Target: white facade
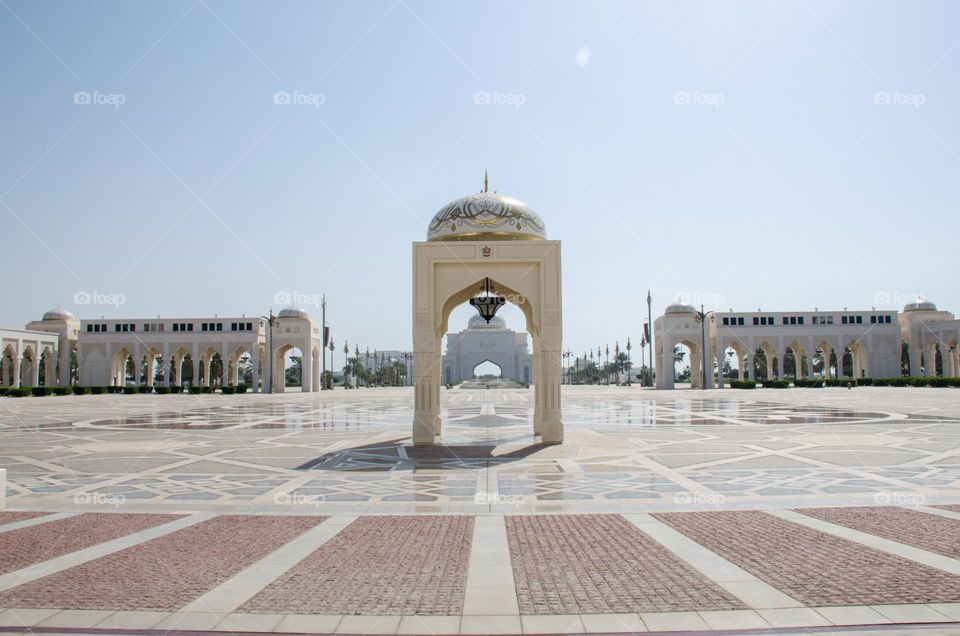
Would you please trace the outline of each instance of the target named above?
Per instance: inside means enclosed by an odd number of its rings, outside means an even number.
[[[4,387],[16,387],[53,386],[58,384],[57,372],[58,368],[58,335],[43,331],[0,329],[0,348],[2,352],[0,381]],[[44,373],[42,379],[40,375],[40,361],[43,361]],[[66,369],[69,374],[69,357]]]
[[[936,376],[935,356],[938,350],[941,356],[943,375],[953,377],[960,376],[960,358],[958,358],[958,342],[960,342],[960,320],[956,320],[951,312],[938,310],[933,303],[922,301],[907,305],[900,317],[902,339],[908,344],[910,375],[917,376]]]
[[[442,359],[442,380],[445,385],[474,378],[474,368],[485,362],[491,362],[501,368],[501,378],[512,380],[525,384],[533,383],[532,358],[528,350],[528,333],[511,331],[502,317],[496,316],[488,323],[479,315],[474,315],[469,319],[467,328],[457,333],[446,335],[447,342],[446,351]]]
[[[171,386],[187,383],[196,386],[236,386],[239,382],[240,357],[248,356],[252,367],[252,391],[282,391],[284,387],[284,358],[294,347],[301,352],[301,391],[320,390],[321,329],[304,310],[290,306],[276,315],[272,329],[268,320],[258,317],[247,317],[106,319],[82,320],[79,326],[78,345],[79,383],[84,386],[120,386],[126,383],[128,360],[133,359],[134,374],[133,384],[153,386],[155,362],[162,359],[162,382]],[[220,360],[219,376],[213,377],[214,359]]]
[[[736,361],[732,366],[741,370],[740,379],[784,379],[784,360],[791,356],[796,370],[792,377],[804,378],[814,375],[810,365],[815,354],[821,355],[826,362],[820,377],[888,378],[900,376],[903,342],[908,346],[911,375],[937,375],[932,361],[939,351],[945,376],[960,375],[957,343],[960,338],[960,323],[950,312],[940,311],[930,302],[908,304],[902,313],[892,310],[763,312],[716,312],[708,315],[703,326],[695,307],[678,303],[668,306],[664,314],[654,321],[654,341],[657,366],[656,388],[672,388],[674,384],[674,348],[681,344],[690,351],[691,387],[700,389],[704,384],[701,359],[707,359],[706,388],[723,387],[723,374],[715,374],[715,369],[723,369],[725,361]],[[755,358],[759,350],[766,359],[766,378],[753,378]],[[841,364],[846,353],[852,358],[852,369]]]

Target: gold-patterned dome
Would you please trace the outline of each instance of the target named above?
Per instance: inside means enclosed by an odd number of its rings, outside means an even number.
[[[539,215],[529,206],[517,198],[487,191],[487,180],[485,175],[484,191],[479,193],[462,197],[448,204],[435,214],[428,228],[427,241],[510,240],[546,240],[546,227]]]

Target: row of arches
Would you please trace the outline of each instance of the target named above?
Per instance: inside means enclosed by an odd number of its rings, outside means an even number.
[[[52,346],[44,345],[35,348],[32,344],[24,347],[22,352],[18,352],[16,348],[11,345],[4,347],[0,361],[0,385],[7,387],[17,387],[54,386],[57,382],[60,361]]]
[[[752,351],[741,342],[730,343],[718,357],[709,373],[719,386],[723,386],[723,378],[746,380],[803,379],[811,377],[832,378],[870,378],[870,355],[863,341],[853,341],[841,349],[824,340],[812,350],[795,340],[780,351],[764,340]],[[907,341],[902,342],[899,358],[899,376],[944,376],[955,377],[960,374],[960,348],[955,338],[942,343],[937,339],[927,343],[912,356]],[[702,388],[701,346],[690,340],[683,340],[674,347],[674,380],[689,381],[692,388]],[[896,351],[883,352],[895,356]]]
[[[262,378],[266,378],[262,362],[265,356],[264,346],[254,353],[249,346],[235,346],[226,356],[212,346],[194,352],[183,346],[171,351],[166,361],[163,353],[152,347],[136,352],[124,346],[112,354],[109,376],[110,384],[120,386],[131,384],[150,386],[161,385],[184,385],[210,387],[246,385],[258,389]],[[284,390],[288,388],[303,388],[305,382],[315,390],[319,390],[320,370],[320,351],[316,347],[305,368],[301,349],[288,343],[277,347],[274,352],[274,365],[273,386],[262,386],[264,390]]]

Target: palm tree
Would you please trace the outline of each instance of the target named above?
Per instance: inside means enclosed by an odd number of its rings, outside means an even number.
[[[673,352],[675,364],[682,364],[686,355],[686,353],[680,344],[674,346],[674,352]]]
[[[301,356],[291,356],[291,366],[285,370],[285,385],[292,386],[300,386],[301,384],[302,371]]]

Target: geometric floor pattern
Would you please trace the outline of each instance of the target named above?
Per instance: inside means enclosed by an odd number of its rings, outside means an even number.
[[[731,630],[921,623],[952,630],[960,621],[960,392],[953,389],[881,388],[690,392],[618,387],[562,387],[566,443],[547,447],[531,434],[532,390],[451,390],[442,392],[443,444],[427,448],[411,446],[412,389],[386,389],[274,395],[114,395],[0,399],[0,467],[7,469],[7,508],[0,516],[0,630],[146,630],[379,633],[548,633]]]
[[[411,392],[405,388],[310,394],[211,396],[92,396],[0,401],[0,464],[8,470],[8,506],[98,510],[118,503],[150,511],[202,503],[236,511],[284,508],[303,501],[330,506],[332,511],[448,512],[503,509],[534,512],[652,510],[716,502],[753,507],[839,503],[955,503],[960,481],[960,417],[898,412],[898,391],[919,391],[892,388],[750,392],[728,390],[708,399],[688,398],[683,391],[655,392],[631,388],[564,387],[565,444],[542,447],[530,433],[531,391],[448,391],[443,394],[444,446],[426,450],[410,446]],[[837,392],[846,397],[847,407],[774,403],[783,396],[833,399]],[[954,391],[948,390],[939,399],[951,406]]]

